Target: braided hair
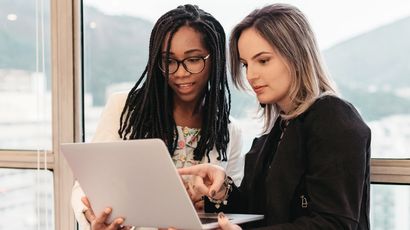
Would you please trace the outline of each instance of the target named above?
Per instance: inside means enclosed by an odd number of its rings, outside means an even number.
[[[229,132],[228,128],[231,99],[226,70],[226,61],[225,32],[220,23],[210,14],[193,5],[187,4],[176,8],[166,13],[158,19],[151,32],[149,47],[149,60],[141,76],[129,93],[120,119],[120,128],[118,132],[122,139],[160,138],[165,142],[171,155],[173,155],[178,143],[177,127],[173,115],[172,92],[163,73],[158,66],[161,57],[162,46],[165,41],[167,45],[166,56],[168,60],[171,41],[175,32],[182,26],[189,26],[200,33],[206,47],[210,52],[211,63],[210,76],[198,106],[202,106],[202,122],[199,141],[194,153],[194,160],[202,160],[206,153],[209,162],[209,152],[215,147],[218,152],[218,160],[227,161],[226,151],[229,140]],[[168,76],[169,69],[166,68],[165,76]]]

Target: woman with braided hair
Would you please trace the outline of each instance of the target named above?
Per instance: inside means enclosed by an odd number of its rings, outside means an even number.
[[[110,97],[101,118],[93,142],[151,138],[160,138],[165,142],[177,168],[187,167],[201,163],[209,163],[218,165],[224,168],[227,172],[237,183],[241,182],[243,174],[243,160],[241,154],[241,135],[240,130],[229,116],[230,110],[230,95],[226,70],[225,41],[225,33],[221,25],[213,16],[194,5],[184,5],[170,11],[159,18],[151,32],[149,47],[149,56],[147,65],[140,78],[128,94],[116,94]],[[108,208],[100,215],[94,214],[78,183],[73,186],[72,205],[81,229],[117,229],[123,224],[123,218],[117,218],[111,223],[105,223],[106,218],[112,210]],[[197,208],[203,207],[202,197],[191,197]],[[188,192],[192,189],[187,185]]]

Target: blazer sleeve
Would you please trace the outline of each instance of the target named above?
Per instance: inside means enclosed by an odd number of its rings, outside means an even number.
[[[312,112],[312,115],[306,122],[307,141],[306,146],[308,155],[307,158],[308,163],[306,179],[306,187],[311,200],[311,209],[315,212],[330,215],[345,221],[347,227],[349,222],[358,223],[360,218],[360,211],[367,184],[368,178],[370,154],[370,130],[353,106],[335,97],[328,97],[319,102]]]
[[[226,168],[226,173],[232,178],[236,185],[240,185],[243,177],[244,169],[244,157],[242,153],[242,133],[241,129],[233,117],[230,118],[231,123],[229,125],[229,130],[230,140],[227,149],[227,154],[228,160]]]
[[[120,127],[120,120],[121,114],[125,104],[127,97],[127,93],[116,93],[111,95],[108,100],[99,120],[92,142],[101,142],[121,140],[120,135],[119,137],[118,131]]]
[[[91,227],[84,214],[83,215],[83,211],[85,207],[86,206],[82,203],[81,198],[85,196],[84,192],[83,191],[78,182],[79,181],[75,181],[72,189],[71,202],[72,208],[74,212],[74,215],[78,223],[78,230],[90,230]]]
[[[294,222],[264,227],[266,229],[286,229],[290,230],[303,229],[357,229],[363,212],[364,204],[369,185],[370,137],[370,130],[352,105],[340,99],[333,97],[325,97],[314,104],[305,117],[304,126],[307,159],[305,182],[308,198],[308,207],[311,214],[297,218]]]
[[[253,173],[255,169],[256,160],[261,149],[266,139],[267,135],[258,138],[254,138],[251,146],[250,151],[243,156],[244,168],[244,176],[240,186],[235,182],[234,182],[232,190],[228,197],[228,201],[226,205],[222,205],[218,208],[215,207],[214,203],[210,202],[206,196],[205,199],[205,211],[208,212],[242,213],[250,213],[249,206],[249,197],[252,185],[250,181],[252,181]]]
[[[92,142],[97,142],[112,141],[121,140],[118,133],[119,126],[121,113],[124,106],[127,94],[123,93],[117,93],[110,96],[104,109],[99,120],[95,134]],[[72,207],[77,221],[79,225],[79,230],[90,230],[90,225],[85,217],[83,213],[85,206],[80,199],[85,195],[78,181],[75,181],[72,189],[71,202]]]

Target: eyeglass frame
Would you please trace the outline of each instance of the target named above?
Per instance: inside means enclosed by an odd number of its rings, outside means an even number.
[[[180,60],[173,58],[169,58],[177,62],[177,67],[175,71],[173,72],[169,72],[169,74],[173,74],[177,72],[179,69],[181,63],[186,72],[188,72],[191,74],[197,74],[203,72],[206,66],[206,61],[210,56],[210,54],[209,54],[205,56],[193,56],[185,58],[181,60]],[[202,70],[198,72],[194,72],[194,73],[188,70],[186,64],[185,65],[184,61],[190,59],[193,58],[198,58],[202,59],[204,64]],[[166,72],[166,70],[162,69],[162,64],[160,61],[158,64],[159,69],[164,73]],[[161,56],[161,60],[162,62],[162,58]],[[168,69],[169,71],[169,68]]]

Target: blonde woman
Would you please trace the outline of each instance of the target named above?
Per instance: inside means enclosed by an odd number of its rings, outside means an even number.
[[[181,175],[194,174],[203,177],[203,183],[196,184],[196,192],[209,196],[222,212],[264,214],[264,220],[245,227],[263,227],[269,229],[369,229],[370,163],[370,130],[354,107],[346,101],[337,96],[322,63],[314,35],[306,18],[296,7],[283,4],[274,4],[254,11],[241,21],[233,30],[230,40],[231,68],[235,85],[243,86],[241,75],[242,68],[264,111],[266,134],[254,140],[252,148],[246,155],[244,178],[240,187],[236,186],[221,167],[207,164],[180,169]],[[224,215],[220,212],[219,221],[221,229],[240,229],[240,226],[231,224]]]

